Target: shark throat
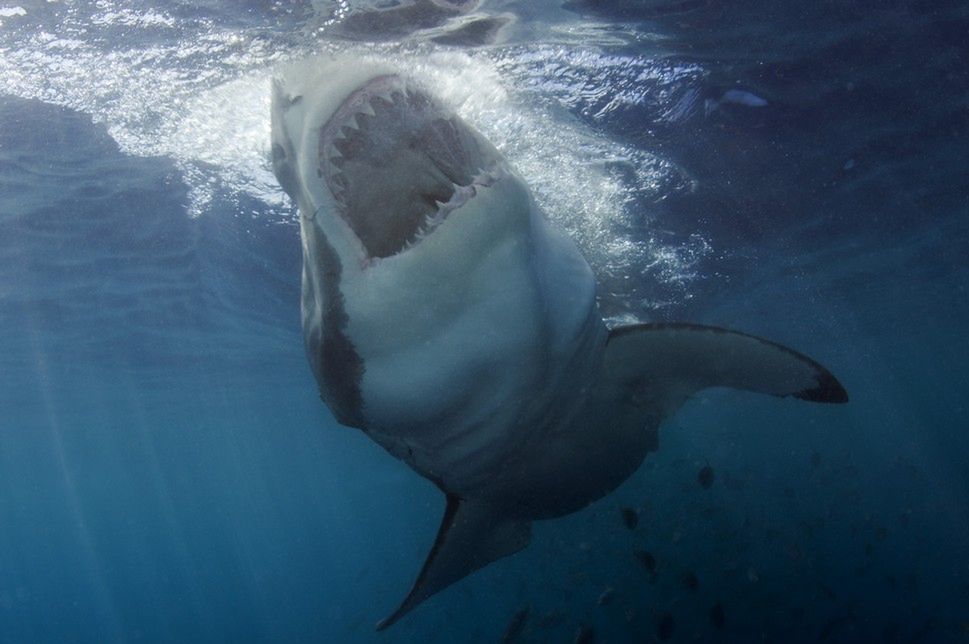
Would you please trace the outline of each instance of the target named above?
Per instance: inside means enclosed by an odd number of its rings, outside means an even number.
[[[359,239],[370,258],[386,258],[408,250],[432,233],[448,216],[475,196],[478,187],[492,185],[503,172],[498,155],[485,144],[456,116],[439,105],[423,91],[396,75],[384,75],[372,79],[351,93],[321,129],[319,144],[319,173],[336,204],[337,211]]]

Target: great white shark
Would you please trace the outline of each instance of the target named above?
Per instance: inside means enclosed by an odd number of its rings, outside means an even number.
[[[528,545],[532,522],[574,513],[617,488],[657,446],[658,429],[695,391],[710,387],[728,387],[822,403],[845,403],[849,396],[835,377],[816,361],[775,342],[723,328],[684,323],[638,324],[608,329],[597,310],[594,273],[571,240],[548,223],[521,176],[490,142],[396,64],[374,60],[319,58],[284,66],[274,76],[272,103],[272,163],[277,180],[299,208],[302,249],[302,322],[306,351],[323,400],[340,424],[357,428],[438,487],[447,498],[439,533],[408,595],[377,628],[388,627],[427,598],[482,567]]]

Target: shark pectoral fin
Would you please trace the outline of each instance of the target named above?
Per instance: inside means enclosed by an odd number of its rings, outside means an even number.
[[[630,325],[611,330],[605,356],[605,376],[613,385],[621,387],[634,402],[637,397],[660,408],[667,415],[673,413],[690,395],[701,389],[718,386],[740,389],[782,397],[790,396],[808,401],[828,403],[844,403],[848,401],[847,391],[828,370],[814,360],[780,344],[750,335],[717,327],[679,323]]]
[[[493,561],[515,553],[527,546],[530,540],[531,521],[506,518],[493,506],[485,502],[463,500],[448,494],[446,509],[433,546],[410,592],[400,605],[390,616],[378,623],[377,630],[382,630],[390,626],[426,599]]]

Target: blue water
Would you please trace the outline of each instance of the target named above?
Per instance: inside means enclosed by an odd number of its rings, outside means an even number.
[[[851,3],[575,2],[482,2],[473,13],[508,20],[494,42],[446,39],[443,20],[373,22],[370,11],[396,2],[105,2],[6,2],[0,14],[0,639],[5,642],[410,642],[498,642],[516,611],[529,606],[521,642],[571,642],[584,625],[602,642],[652,641],[667,614],[673,621],[671,641],[969,641],[969,338],[969,9],[964,3],[920,0]],[[268,78],[275,63],[333,49],[374,52],[412,62],[431,79],[471,78],[466,115],[520,167],[553,220],[574,236],[600,278],[600,306],[609,321],[688,320],[738,328],[795,346],[831,368],[852,395],[848,406],[812,406],[729,391],[704,391],[662,429],[659,449],[618,491],[576,515],[536,525],[532,546],[435,596],[385,633],[372,630],[411,587],[445,507],[440,493],[359,433],[337,426],[320,400],[303,353],[299,322],[299,242],[294,209],[271,178],[268,149]],[[649,575],[634,554],[644,549],[656,556],[656,575]],[[696,484],[705,464],[717,474],[709,491]],[[639,512],[634,531],[622,524],[621,507]],[[709,619],[719,601],[726,619],[721,631]]]

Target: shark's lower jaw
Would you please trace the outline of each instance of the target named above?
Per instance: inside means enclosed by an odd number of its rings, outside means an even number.
[[[445,110],[426,94],[397,75],[386,75],[373,78],[350,95],[321,129],[319,145],[319,173],[333,197],[339,213],[359,239],[369,260],[385,258],[407,251],[429,235],[453,212],[473,198],[478,187],[492,185],[504,171],[494,152],[483,148],[478,139],[459,118]]]

